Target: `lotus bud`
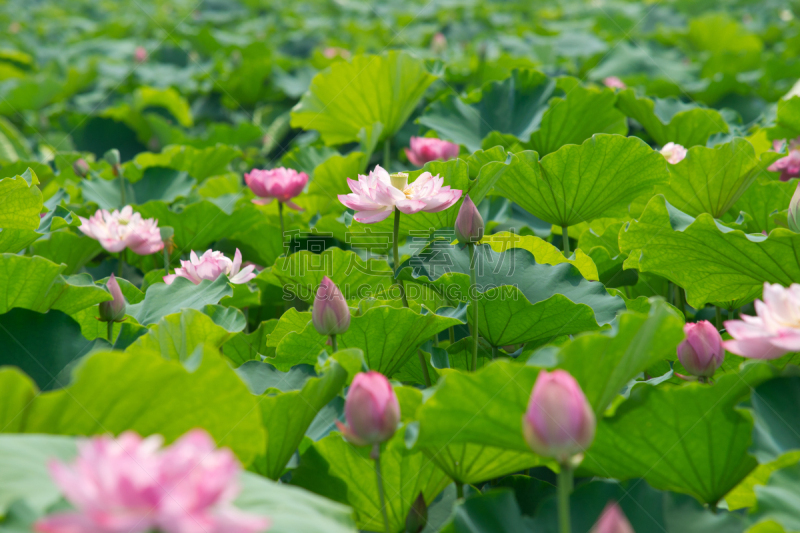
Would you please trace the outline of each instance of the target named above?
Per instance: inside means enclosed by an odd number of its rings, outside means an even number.
[[[677,354],[681,363],[690,374],[704,378],[711,377],[724,360],[725,351],[722,344],[722,339],[718,331],[710,322],[704,320],[694,323],[688,323],[683,327],[687,338],[678,345]]]
[[[393,389],[387,378],[380,373],[375,371],[357,374],[353,380],[346,398],[345,409],[346,426],[337,420],[337,425],[345,438],[350,442],[359,446],[379,444],[388,440],[393,436],[400,421],[400,406]]]
[[[346,302],[340,290],[334,282],[325,276],[322,280],[316,294],[312,312],[312,321],[317,331],[322,335],[330,335],[341,334],[347,331],[350,324],[350,313]]]
[[[455,224],[455,233],[460,243],[477,243],[482,239],[484,232],[484,222],[477,208],[471,199],[467,194],[459,210]]]
[[[104,155],[104,159],[113,167],[120,165],[121,159],[119,150],[115,149],[109,149]]]
[[[90,172],[90,168],[87,162],[82,158],[80,158],[73,163],[73,170],[76,175],[83,178],[87,176]]]
[[[432,37],[431,44],[431,49],[433,53],[438,54],[442,54],[446,50],[448,45],[446,36],[442,32],[438,32]]]
[[[593,527],[590,533],[635,533],[630,523],[619,506],[616,502],[611,501],[607,504],[598,520]]]
[[[107,301],[99,302],[99,310],[100,320],[106,322],[123,322],[126,311],[126,303],[120,287],[113,273],[112,273],[108,281],[106,286],[114,299]]]
[[[790,202],[788,213],[788,225],[790,229],[796,233],[800,233],[800,182]]]
[[[545,457],[555,458],[562,464],[567,462],[571,457],[584,451],[591,445],[595,434],[596,420],[592,409],[578,383],[568,372],[561,370],[550,372],[542,370],[537,377],[526,412],[522,417],[523,434],[527,443],[534,452]]]
[[[428,518],[428,512],[423,493],[421,491],[412,505],[406,519],[405,528],[405,533],[419,533],[426,527]]]

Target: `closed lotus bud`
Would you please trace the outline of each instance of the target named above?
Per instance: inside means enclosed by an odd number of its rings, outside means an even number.
[[[797,233],[800,233],[800,182],[790,202],[788,213],[788,225],[791,230]]]
[[[104,155],[104,159],[113,167],[120,165],[121,159],[119,150],[115,149],[109,149]]]
[[[607,504],[600,517],[593,527],[590,533],[635,533],[630,523],[617,503],[612,501]]]
[[[448,45],[446,36],[442,32],[438,32],[432,37],[431,44],[431,51],[437,54],[442,54],[446,50]]]
[[[428,518],[428,512],[423,493],[421,491],[413,504],[407,516],[405,526],[405,533],[419,533],[426,527]]]
[[[322,280],[316,294],[312,311],[312,321],[317,331],[322,335],[342,334],[347,331],[350,324],[350,313],[346,302],[340,290],[332,280],[325,276]]]
[[[112,273],[106,286],[114,299],[107,301],[99,302],[99,310],[100,320],[106,322],[120,322],[124,320],[126,309],[126,302],[119,285],[113,273]]]
[[[582,452],[590,446],[594,437],[596,425],[595,415],[577,381],[567,372],[563,370],[548,372],[543,370],[539,374],[535,383],[526,412],[522,421],[524,438],[533,451],[540,455],[557,459],[561,463],[565,463],[573,456]]]
[[[471,199],[467,194],[459,210],[455,224],[455,233],[460,243],[477,243],[482,239],[484,232],[484,222],[477,208]]]
[[[345,405],[345,415],[347,426],[337,420],[337,425],[345,438],[350,442],[359,446],[380,444],[391,438],[395,432],[400,419],[400,408],[398,400],[388,379],[380,373],[375,371],[370,371],[365,373],[360,373],[355,376],[348,392]]]
[[[724,360],[725,351],[722,344],[722,339],[718,331],[710,322],[704,320],[694,323],[688,323],[683,327],[687,338],[678,345],[677,354],[681,363],[690,374],[700,377],[711,377]]]
[[[80,158],[73,163],[73,169],[76,175],[80,177],[85,177],[90,173],[90,168],[87,162],[82,158]]]

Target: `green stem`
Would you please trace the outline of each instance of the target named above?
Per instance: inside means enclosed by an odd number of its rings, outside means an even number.
[[[384,522],[384,527],[385,533],[391,533],[391,531],[385,501],[383,482],[380,465],[380,444],[375,444],[373,450],[373,455],[375,463],[375,467],[380,504]]]
[[[123,258],[124,250],[120,252],[119,251],[118,260],[118,269],[117,276],[119,277],[123,277],[123,272],[124,260]]]
[[[734,320],[735,318],[735,310],[732,304],[729,308],[728,317],[729,320]]]
[[[475,244],[468,244],[470,261],[470,293],[471,303],[473,310],[473,336],[472,371],[477,371],[478,351],[479,327],[479,312],[477,298],[477,281],[474,258],[475,248]]]
[[[455,334],[454,327],[452,326],[448,328],[449,334],[449,339],[450,345],[453,345],[455,342]]]
[[[455,481],[457,496],[458,499],[463,499],[464,496],[463,483],[458,481]]]
[[[422,368],[424,380],[426,387],[431,387],[431,381],[429,373],[428,366],[422,351],[418,349],[418,356],[421,368]]]
[[[114,322],[112,321],[108,321],[107,324],[107,336],[109,343],[113,345],[113,328]]]
[[[492,346],[492,358],[493,360],[497,358],[499,355],[499,348],[496,346]]]
[[[722,325],[722,311],[720,306],[715,306],[716,312],[716,326],[719,331],[721,331],[723,326]]]
[[[563,251],[568,257],[571,253],[569,239],[568,230],[568,226],[562,226],[562,239]]]
[[[384,169],[388,172],[390,172],[389,169],[391,161],[391,142],[390,138],[387,138],[384,143],[383,150],[383,163]]]
[[[401,212],[395,207],[393,234],[393,255],[394,263],[393,265],[394,275],[393,275],[395,283],[397,283],[400,289],[401,296],[404,307],[409,307],[402,280],[398,280],[397,277],[400,264],[399,259],[399,255],[398,242],[399,238],[400,216]]]
[[[558,501],[559,533],[571,533],[570,518],[569,498],[572,491],[573,479],[573,472],[571,467],[566,464],[561,464],[558,476],[557,489]]]
[[[332,352],[334,352],[334,353],[338,350],[337,345],[338,347],[336,336],[336,334],[331,334],[330,337],[332,348]]]
[[[685,316],[686,315],[685,310],[685,304],[683,298],[682,288],[676,284],[675,286],[675,298],[676,306],[681,314]]]
[[[125,178],[120,167],[117,165],[116,170],[120,183],[120,187],[121,207],[127,206],[126,205],[125,179]]]
[[[170,257],[169,247],[168,247],[166,243],[165,244],[163,250],[164,271],[165,275],[169,275]]]
[[[281,233],[281,238],[282,242],[285,242],[285,231],[283,213],[283,202],[278,201],[278,208],[280,221]]]

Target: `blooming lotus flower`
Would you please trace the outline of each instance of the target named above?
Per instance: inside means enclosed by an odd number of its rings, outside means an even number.
[[[241,253],[237,247],[233,262],[221,252],[209,249],[200,258],[193,250],[190,254],[190,261],[181,260],[181,267],[175,269],[175,273],[163,277],[164,282],[169,285],[173,282],[176,277],[182,277],[188,279],[197,285],[203,280],[215,280],[221,275],[226,275],[232,284],[243,284],[256,277],[254,264],[240,270],[242,259]]]
[[[684,327],[686,338],[677,346],[677,354],[681,363],[690,374],[700,377],[711,377],[724,360],[725,352],[722,345],[722,339],[718,331],[710,322],[704,320],[694,323],[687,323]]]
[[[137,46],[134,53],[134,58],[137,63],[142,63],[146,61],[148,57],[147,50],[141,46]]]
[[[393,212],[395,207],[402,213],[409,214],[420,212],[439,212],[448,208],[455,204],[461,196],[462,192],[443,185],[443,178],[432,176],[430,172],[424,172],[412,183],[408,185],[408,175],[403,173],[391,175],[378,165],[368,176],[358,175],[358,182],[348,178],[348,185],[353,193],[338,196],[339,201],[347,207],[356,211],[355,220],[364,223],[375,223],[384,220]]]
[[[264,205],[269,204],[274,198],[290,207],[296,210],[303,210],[290,200],[301,194],[309,179],[308,174],[281,167],[269,170],[263,170],[255,169],[244,175],[246,184],[258,198],[253,203]]]
[[[120,322],[124,320],[126,309],[126,302],[119,285],[113,273],[112,273],[107,283],[107,287],[113,299],[109,301],[104,301],[99,303],[99,310],[100,320],[106,322]]]
[[[346,426],[337,420],[337,426],[347,440],[359,446],[378,444],[387,440],[394,434],[400,419],[400,410],[399,403],[392,387],[387,378],[377,371],[370,371],[365,373],[359,373],[353,380],[346,398],[345,410]]]
[[[617,503],[612,501],[607,504],[598,520],[589,533],[634,533],[632,526]]]
[[[484,232],[484,222],[477,208],[467,193],[467,195],[459,210],[456,221],[455,228],[456,237],[460,243],[476,243],[482,239]]]
[[[338,286],[326,276],[324,276],[316,293],[312,313],[312,322],[318,332],[322,335],[342,334],[347,331],[350,324],[350,314],[349,309]]]
[[[459,145],[454,143],[434,138],[418,137],[411,137],[410,142],[410,149],[405,149],[406,155],[411,163],[417,166],[422,166],[427,162],[439,160],[445,161],[457,157],[459,152]]]
[[[789,151],[787,156],[778,160],[768,167],[769,171],[781,173],[780,177],[781,181],[787,181],[792,178],[800,176],[800,138],[789,141],[788,147]],[[777,140],[773,142],[773,147],[775,151],[781,151],[786,143],[786,140]]]
[[[127,432],[115,439],[109,436],[96,437],[78,444],[78,458],[69,465],[54,460],[49,466],[53,479],[76,510],[56,513],[35,522],[34,530],[41,533],[140,533],[156,530],[166,533],[259,533],[269,526],[267,518],[245,513],[233,507],[232,503],[239,490],[236,481],[240,467],[232,453],[227,449],[216,450],[212,440],[204,430],[193,430],[165,450],[161,450],[162,438],[156,435],[144,439],[132,432]]]
[[[734,340],[723,341],[723,347],[730,352],[745,357],[759,359],[775,359],[789,352],[800,351],[800,284],[793,284],[787,289],[778,284],[764,283],[763,300],[756,300],[755,305],[756,316],[741,315],[741,320],[730,320],[725,322],[726,329]]]
[[[800,233],[800,182],[791,199],[788,211],[788,225],[791,230],[797,233]]]
[[[668,163],[673,164],[677,164],[685,158],[687,154],[687,150],[682,146],[669,141],[661,150],[660,153],[666,158]]]
[[[160,236],[160,232],[155,219],[143,219],[139,213],[134,213],[131,206],[126,206],[120,211],[114,210],[111,214],[106,210],[98,210],[89,220],[79,216],[82,225],[78,229],[88,236],[98,240],[105,250],[112,253],[120,252],[127,248],[139,255],[148,255],[162,250],[164,245]]]
[[[627,87],[625,83],[621,81],[618,77],[614,76],[610,76],[603,79],[603,83],[606,87],[611,88],[625,89]]]
[[[539,374],[533,388],[527,410],[523,417],[523,433],[526,441],[533,451],[542,456],[555,458],[561,463],[566,462],[571,457],[587,449],[593,441],[596,424],[595,416],[578,383],[569,373],[563,370],[556,370],[549,372],[542,370]]]

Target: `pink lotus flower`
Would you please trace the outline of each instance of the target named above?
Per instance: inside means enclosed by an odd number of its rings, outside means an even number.
[[[627,88],[626,84],[620,80],[621,79],[615,76],[611,76],[604,78],[603,83],[606,87],[610,88],[614,88],[623,89]]]
[[[134,58],[137,63],[142,63],[146,61],[148,57],[147,50],[141,46],[137,46],[134,53]]]
[[[340,57],[346,60],[350,58],[351,54],[348,50],[338,47],[326,47],[323,51],[323,55],[328,59],[333,59],[337,57]]]
[[[106,210],[98,210],[89,220],[79,216],[82,225],[78,229],[88,236],[98,240],[105,250],[112,253],[120,252],[126,248],[130,249],[138,255],[148,255],[163,249],[164,244],[161,239],[160,232],[155,219],[143,219],[139,213],[134,213],[131,206],[126,206],[120,211],[114,210],[111,214]]]
[[[619,506],[616,502],[611,501],[607,504],[598,520],[589,533],[635,533],[630,523]]]
[[[672,142],[668,142],[661,150],[660,153],[666,158],[668,163],[673,164],[677,164],[685,158],[687,154],[687,149],[680,145]]]
[[[317,290],[312,311],[312,321],[318,333],[322,335],[341,334],[346,332],[349,327],[351,318],[348,306],[340,290],[336,284],[326,276],[324,276]]]
[[[406,155],[411,163],[417,166],[422,166],[427,162],[439,160],[444,161],[458,157],[459,152],[459,145],[454,143],[434,138],[418,137],[411,137],[410,142],[410,149],[405,149]]]
[[[301,194],[309,179],[308,174],[282,167],[269,170],[254,169],[244,175],[246,184],[258,198],[253,203],[264,205],[269,204],[274,198],[290,207],[296,210],[302,210],[302,208],[293,203],[291,199]]]
[[[690,374],[701,377],[712,377],[724,360],[725,352],[722,345],[722,339],[718,331],[710,322],[704,320],[694,323],[687,323],[684,327],[686,338],[677,346],[677,354],[681,363]]]
[[[438,32],[432,36],[430,45],[432,52],[438,54],[442,54],[447,48],[448,44],[446,36],[442,32]]]
[[[800,351],[800,284],[793,284],[787,289],[778,284],[764,283],[763,301],[756,300],[755,305],[756,316],[741,315],[741,320],[730,320],[725,322],[726,330],[734,339],[722,342],[724,347],[729,352],[745,357],[759,359],[776,359],[789,352]]]
[[[337,420],[337,426],[347,440],[359,446],[382,443],[392,437],[400,420],[400,410],[399,403],[392,387],[387,378],[380,373],[375,371],[357,374],[353,380],[347,395],[345,407],[346,426]]]
[[[182,277],[188,279],[197,285],[203,280],[215,280],[221,275],[226,275],[232,284],[243,284],[257,276],[254,272],[255,265],[247,266],[240,270],[242,259],[241,253],[237,247],[233,262],[221,252],[209,249],[199,258],[193,250],[190,254],[190,261],[181,260],[181,267],[175,269],[175,273],[163,277],[164,282],[169,285],[173,282],[176,277]]]
[[[573,456],[587,449],[593,441],[596,424],[595,416],[578,383],[569,373],[563,370],[556,370],[549,372],[542,370],[537,377],[526,412],[523,416],[523,433],[527,443],[534,452],[545,457],[552,457],[563,463]]]
[[[338,196],[339,201],[347,207],[356,211],[355,220],[364,223],[375,223],[384,220],[393,212],[395,207],[402,213],[409,214],[420,212],[439,212],[453,206],[462,195],[462,191],[443,186],[443,178],[432,176],[430,172],[424,172],[412,183],[408,185],[408,174],[400,173],[391,175],[379,165],[368,176],[358,175],[358,182],[348,178],[348,184],[352,193]]]
[[[236,479],[241,468],[230,449],[217,450],[211,437],[203,430],[197,429],[188,433],[168,448],[162,449],[162,438],[157,435],[144,439],[132,432],[127,432],[115,439],[109,436],[96,437],[78,444],[78,457],[71,466],[54,460],[49,466],[52,477],[76,511],[57,513],[37,521],[33,530],[42,533],[139,533],[156,529],[165,533],[259,533],[269,526],[268,518],[245,513],[235,508],[232,503],[239,491]]]
[[[789,152],[787,156],[778,160],[768,167],[769,171],[781,173],[780,177],[781,181],[787,181],[792,178],[800,176],[800,138],[789,141]],[[776,151],[781,151],[786,143],[786,140],[777,140],[773,142],[773,149]]]

